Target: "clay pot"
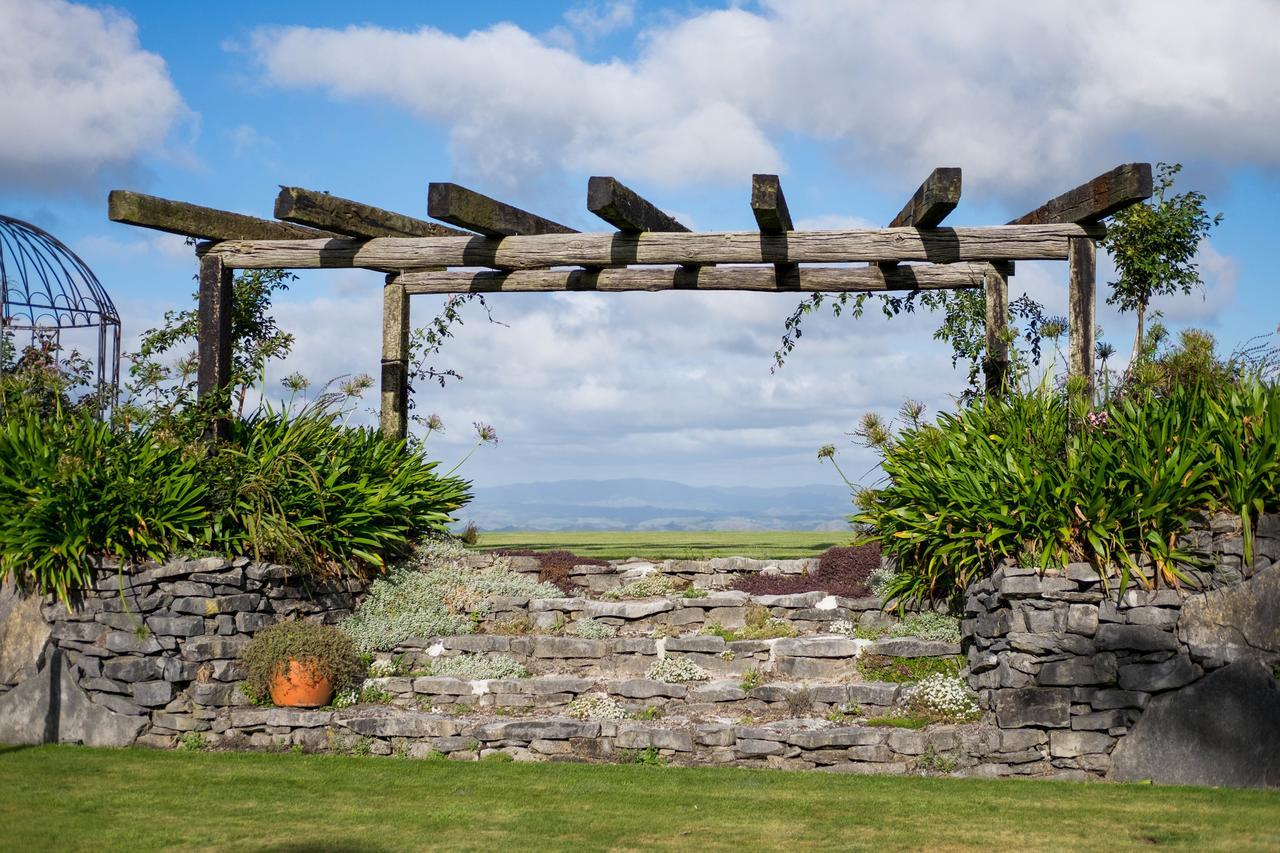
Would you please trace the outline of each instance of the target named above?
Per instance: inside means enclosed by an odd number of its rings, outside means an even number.
[[[270,686],[270,695],[273,703],[280,707],[294,707],[311,708],[325,706],[330,700],[335,690],[331,679],[320,677],[314,661],[301,662],[291,659],[286,666],[280,666]]]

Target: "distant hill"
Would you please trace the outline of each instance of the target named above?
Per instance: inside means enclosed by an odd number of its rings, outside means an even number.
[[[841,486],[823,485],[766,488],[744,487],[697,487],[671,481],[643,479],[572,480],[474,488],[476,499],[459,514],[462,522],[473,522],[483,531],[532,530],[846,530],[849,526],[845,517],[853,511],[849,491]]]

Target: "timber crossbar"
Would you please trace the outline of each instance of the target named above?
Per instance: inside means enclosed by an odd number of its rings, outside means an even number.
[[[675,232],[547,234],[493,238],[448,237],[349,239],[228,240],[210,245],[203,252],[220,257],[225,265],[238,269],[272,269],[363,268],[409,270],[437,267],[488,267],[505,270],[524,270],[568,266],[673,265],[898,262],[954,263],[972,261],[1067,260],[1071,238],[1100,239],[1106,232],[1101,225],[1054,224],[956,228],[897,228],[854,230],[797,231],[771,235],[758,232],[690,233]]]

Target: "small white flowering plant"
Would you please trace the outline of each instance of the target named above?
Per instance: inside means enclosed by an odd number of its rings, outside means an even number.
[[[572,629],[575,636],[587,639],[604,639],[611,638],[617,635],[617,627],[589,618],[584,618],[576,621]]]
[[[646,678],[671,683],[687,683],[705,680],[709,678],[709,674],[702,668],[688,658],[664,657],[655,662],[647,671]]]
[[[907,701],[908,708],[914,713],[933,718],[940,722],[971,722],[981,718],[981,710],[977,703],[977,697],[960,677],[941,674],[934,674],[923,679],[911,689]]]
[[[567,709],[568,716],[578,719],[596,721],[625,719],[627,715],[625,710],[621,704],[611,697],[602,693],[593,693],[579,696],[569,703]]]

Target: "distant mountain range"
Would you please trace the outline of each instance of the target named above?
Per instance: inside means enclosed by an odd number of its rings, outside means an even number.
[[[846,516],[853,511],[849,490],[833,484],[764,488],[746,487],[697,487],[671,481],[643,479],[610,480],[572,480],[474,488],[476,498],[459,514],[463,522],[473,522],[483,531],[524,530],[848,530]]]

